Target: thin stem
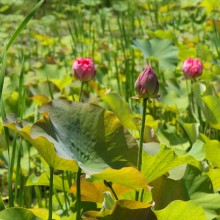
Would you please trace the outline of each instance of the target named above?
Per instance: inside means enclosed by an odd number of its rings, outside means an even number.
[[[81,212],[81,193],[80,182],[81,172],[81,168],[79,167],[78,169],[76,182],[77,190],[76,188],[77,192],[76,196],[77,198],[77,209],[76,220],[81,220],[81,216],[80,218]]]
[[[76,220],[80,220],[81,218],[81,192],[80,183],[81,171],[82,171],[80,167],[78,167],[77,177],[76,182],[76,188],[77,192],[76,195],[77,203],[77,207]],[[79,97],[79,102],[80,102],[82,98],[82,94],[83,90],[84,82],[81,82],[81,85]]]
[[[140,137],[139,149],[138,156],[137,167],[139,171],[141,171],[142,159],[143,144],[144,134],[145,125],[146,113],[147,102],[147,98],[143,99],[143,105],[142,120],[141,128]]]
[[[195,115],[195,109],[194,98],[193,85],[194,83],[192,79],[191,82],[191,101],[192,111]]]
[[[52,202],[53,188],[53,169],[54,168],[50,167],[50,180],[49,195],[49,213],[48,220],[53,220],[52,217]]]
[[[83,90],[84,82],[81,82],[81,85],[79,97],[79,103],[82,99],[82,94]]]
[[[137,167],[139,171],[141,171],[142,159],[143,144],[144,134],[145,123],[146,115],[147,101],[148,99],[146,98],[144,99],[143,100],[143,105],[142,120],[140,135],[140,140],[139,147],[138,156]],[[139,197],[139,193],[140,192],[136,191],[136,201],[138,201]]]

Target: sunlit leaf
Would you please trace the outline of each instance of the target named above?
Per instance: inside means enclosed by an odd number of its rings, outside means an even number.
[[[177,200],[172,202],[167,206],[167,207],[161,210],[154,210],[154,212],[156,215],[158,220],[172,220],[176,219],[181,220],[193,220],[197,219],[202,220],[206,220],[205,214],[203,208],[200,206],[191,201],[186,201],[188,202],[182,201]]]
[[[102,172],[97,174],[94,174],[94,177],[115,183],[120,184],[124,186],[130,187],[134,189],[147,189],[148,191],[148,185],[146,181],[145,176],[135,168],[131,167],[125,167],[118,170],[114,170],[110,168],[108,168]]]
[[[199,164],[198,163],[193,156],[189,155],[179,156],[177,156],[172,148],[165,147],[161,147],[161,149],[159,153],[153,156],[145,153],[143,154],[143,158],[142,171],[144,174],[146,178],[148,183],[149,183],[158,178],[169,171],[171,169],[182,164],[193,164],[198,166]]]
[[[90,182],[83,177],[81,177],[81,182],[80,180],[81,188],[81,197],[82,201],[86,201],[97,202],[101,203],[104,199],[104,197],[103,193],[111,190],[107,187],[106,187],[103,181],[101,182]],[[117,184],[112,184],[112,186],[115,192],[118,197],[126,192],[130,191],[133,189]],[[75,193],[76,191],[76,184],[74,183],[70,189],[69,193],[70,192]]]
[[[110,167],[118,169],[124,166],[135,166],[137,158],[137,145],[136,141],[124,127],[120,123],[117,117],[111,112],[106,110],[99,106],[87,103],[71,102],[73,103],[63,100],[54,100],[45,105],[41,110],[41,112],[44,117],[33,125],[31,132],[31,137],[40,140],[47,140],[54,145],[57,153],[61,157],[76,160],[78,164],[86,173],[91,174],[101,172],[106,168]]]

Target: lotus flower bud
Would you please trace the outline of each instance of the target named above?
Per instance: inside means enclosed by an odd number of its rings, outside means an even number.
[[[158,97],[159,86],[158,79],[156,74],[150,66],[147,66],[145,70],[139,75],[135,83],[135,89],[140,98],[154,98]]]
[[[186,78],[193,79],[191,78],[196,78],[202,74],[203,69],[202,64],[198,59],[189,58],[185,60],[182,67],[182,70],[186,77]]]
[[[87,58],[78,58],[80,59],[76,59],[73,64],[72,67],[73,74],[75,78],[80,80],[81,81],[86,82],[90,80],[94,79],[95,73],[96,72],[95,69],[94,64],[92,60],[93,59]]]

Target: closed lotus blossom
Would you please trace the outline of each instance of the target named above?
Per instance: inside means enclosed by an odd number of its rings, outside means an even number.
[[[78,79],[83,82],[86,82],[90,80],[94,79],[96,71],[95,70],[94,64],[92,60],[93,59],[87,58],[79,58],[75,60],[72,66],[72,68],[73,74],[76,79]]]
[[[185,60],[182,67],[182,70],[186,77],[186,78],[190,79],[194,79],[201,75],[203,70],[202,63],[197,58],[193,59],[194,58],[189,58]]]
[[[158,97],[159,85],[157,76],[153,69],[152,70],[151,66],[147,66],[145,70],[139,75],[135,83],[135,89],[137,93],[140,98],[154,98]]]

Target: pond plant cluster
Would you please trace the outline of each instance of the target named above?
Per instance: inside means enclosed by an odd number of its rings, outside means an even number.
[[[170,0],[111,0],[55,0],[47,1],[41,0],[27,1],[1,0],[0,5],[0,43],[0,73],[0,219],[9,220],[62,220],[94,220],[98,219],[109,220],[220,220],[220,44],[220,14],[219,1],[213,0],[178,1]]]

